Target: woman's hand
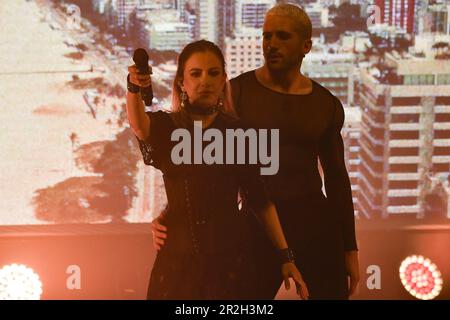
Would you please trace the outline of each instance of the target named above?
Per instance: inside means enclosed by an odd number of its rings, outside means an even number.
[[[294,281],[296,286],[297,293],[303,300],[307,300],[309,296],[308,288],[307,288],[306,284],[303,280],[301,275],[295,264],[291,262],[287,262],[289,263],[284,263],[281,268],[282,275],[284,280],[286,290],[290,290],[290,285],[289,278],[293,278]]]
[[[152,221],[151,225],[152,233],[153,245],[155,249],[159,251],[165,243],[165,239],[167,239],[167,227],[166,227],[160,223],[160,221],[161,217],[159,217]]]
[[[128,71],[130,75],[130,82],[141,87],[147,87],[151,85],[151,76],[149,75],[152,73],[151,68],[149,65],[150,74],[144,74],[140,74],[138,68],[134,65],[128,67]]]

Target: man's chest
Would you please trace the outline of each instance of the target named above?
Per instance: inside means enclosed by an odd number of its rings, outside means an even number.
[[[247,97],[243,97],[240,101],[239,109],[242,122],[249,127],[258,129],[262,128],[267,129],[279,129],[280,133],[280,137],[282,141],[290,141],[294,140],[303,143],[313,143],[319,141],[322,136],[330,125],[331,115],[328,107],[307,99],[295,99],[292,97],[272,97],[265,95],[254,95]]]

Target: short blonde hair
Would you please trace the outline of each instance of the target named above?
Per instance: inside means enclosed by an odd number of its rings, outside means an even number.
[[[310,19],[306,12],[301,8],[295,4],[287,3],[280,3],[268,10],[266,14],[266,18],[269,16],[277,16],[290,17],[296,22],[297,28],[301,36],[305,37],[306,39],[310,39],[312,35],[312,24]]]

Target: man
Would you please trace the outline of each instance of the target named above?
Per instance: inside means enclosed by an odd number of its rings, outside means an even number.
[[[341,102],[321,85],[303,75],[300,70],[304,56],[311,50],[311,21],[305,12],[297,6],[289,4],[280,4],[267,11],[263,29],[263,48],[265,63],[263,67],[243,74],[231,80],[234,104],[244,124],[254,128],[278,128],[280,132],[280,170],[275,176],[263,176],[269,193],[277,208],[288,242],[292,246],[297,264],[308,286],[311,299],[346,299],[354,292],[359,281],[358,254],[355,234],[354,217],[351,189],[347,171],[345,167],[342,138],[340,134],[344,119],[344,112]],[[274,299],[282,280],[278,271],[276,255],[255,220],[255,235],[258,245],[253,252],[261,271],[255,275],[254,298],[259,299]],[[163,245],[166,229],[155,221],[153,225],[155,246]],[[318,158],[323,170],[327,198],[322,193],[322,182],[318,169]]]

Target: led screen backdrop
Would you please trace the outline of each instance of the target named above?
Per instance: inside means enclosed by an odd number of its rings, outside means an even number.
[[[129,222],[149,222],[164,208],[166,201],[160,173],[144,165],[126,118],[125,101],[125,81],[133,50],[141,46],[148,50],[153,68],[154,107],[170,108],[170,93],[177,54],[190,41],[203,38],[216,42],[225,53],[229,78],[262,65],[261,42],[262,27],[265,11],[276,3],[272,0],[170,1],[120,0],[52,1],[4,1],[0,4],[1,26],[0,45],[1,161],[0,224],[5,225]],[[351,178],[357,222],[418,220],[422,223],[449,224],[450,100],[449,26],[447,2],[407,1],[298,1],[309,15],[313,25],[313,49],[303,61],[302,72],[329,88],[345,105],[346,121],[342,132],[346,149],[347,168]]]

